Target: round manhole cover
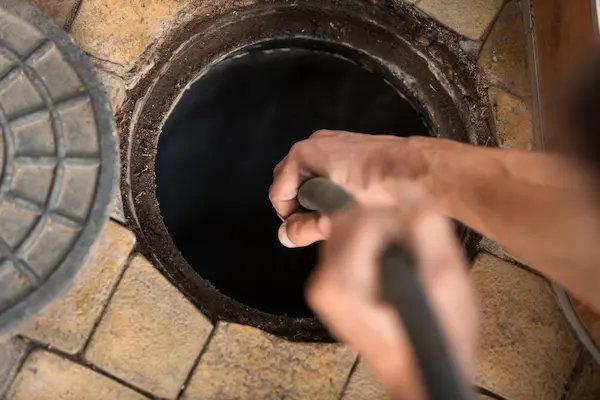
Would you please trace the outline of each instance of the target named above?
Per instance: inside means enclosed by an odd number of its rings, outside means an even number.
[[[0,155],[2,168],[0,182],[0,331],[6,330],[24,317],[36,312],[59,293],[85,261],[89,250],[103,228],[116,179],[116,147],[112,114],[104,92],[83,52],[73,43],[69,36],[40,11],[23,2],[14,0],[0,0]]]

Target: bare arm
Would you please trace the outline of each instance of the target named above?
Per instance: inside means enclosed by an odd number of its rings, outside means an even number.
[[[460,221],[499,243],[513,254],[524,260],[535,269],[564,285],[579,297],[600,309],[600,292],[597,288],[600,280],[600,200],[596,192],[597,181],[574,162],[559,157],[509,150],[483,148],[453,143],[447,143],[432,150],[430,175],[427,179],[428,190],[436,201],[439,211]]]
[[[326,176],[343,186],[364,203],[387,204],[401,204],[406,193],[413,193],[415,186],[422,194],[423,200],[440,213],[458,220],[499,243],[542,273],[561,283],[580,298],[600,309],[600,292],[597,287],[600,277],[600,199],[595,196],[595,183],[577,164],[561,158],[525,152],[477,147],[446,140],[414,137],[408,139],[324,131],[297,145],[277,168],[270,196],[275,208],[285,221],[280,231],[281,242],[289,246],[305,245],[328,236],[328,222],[314,215],[296,212],[295,191],[302,180],[314,175]]]

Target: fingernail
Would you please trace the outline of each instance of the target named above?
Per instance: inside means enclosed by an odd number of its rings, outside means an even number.
[[[279,240],[284,246],[289,248],[293,248],[298,247],[288,238],[286,223],[284,222],[280,227],[278,231],[278,236]]]

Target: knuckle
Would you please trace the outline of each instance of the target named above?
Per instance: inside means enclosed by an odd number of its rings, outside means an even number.
[[[294,144],[290,149],[289,153],[290,157],[295,158],[302,155],[306,146],[306,140],[304,140]]]
[[[268,194],[268,196],[271,202],[276,201],[278,198],[278,193],[277,186],[273,184],[269,187]]]
[[[317,138],[330,135],[331,133],[331,131],[325,129],[321,129],[316,131],[312,134],[311,134],[310,138]]]

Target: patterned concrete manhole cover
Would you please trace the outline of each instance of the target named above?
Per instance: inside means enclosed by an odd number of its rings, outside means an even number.
[[[112,114],[103,90],[83,52],[75,45],[67,34],[42,13],[24,2],[13,0],[0,0],[0,155],[2,168],[0,186],[0,332],[8,329],[24,317],[36,312],[59,293],[85,261],[89,249],[103,228],[116,178],[116,147]]]

